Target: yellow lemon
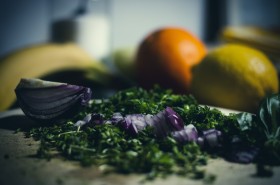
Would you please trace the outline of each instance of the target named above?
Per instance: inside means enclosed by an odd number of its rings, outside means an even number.
[[[260,102],[266,95],[277,93],[279,87],[278,78],[276,69],[270,60],[260,51],[246,46],[234,44],[229,44],[218,47],[210,52],[203,60],[203,61],[193,68],[193,78],[191,84],[191,91],[200,103],[250,112],[256,112]]]

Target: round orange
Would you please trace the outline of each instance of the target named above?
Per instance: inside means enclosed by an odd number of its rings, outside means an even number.
[[[192,74],[191,73],[191,67],[199,63],[206,54],[206,48],[202,42],[195,36],[186,30],[179,28],[175,28],[169,27],[167,28],[163,28],[153,32],[145,38],[141,43],[138,49],[136,57],[136,77],[139,85],[145,88],[150,88],[154,86],[154,84],[159,84],[161,87],[174,89],[173,90],[178,93],[188,93],[189,91]]]

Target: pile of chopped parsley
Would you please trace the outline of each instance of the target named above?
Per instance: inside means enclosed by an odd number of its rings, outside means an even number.
[[[58,154],[69,160],[79,161],[84,166],[94,165],[98,166],[106,172],[131,173],[135,173],[146,174],[148,179],[153,179],[156,177],[164,177],[168,175],[173,174],[199,179],[205,178],[206,174],[201,167],[207,164],[209,156],[221,155],[217,152],[204,151],[195,143],[181,144],[176,142],[172,137],[156,138],[149,126],[136,136],[129,135],[123,129],[111,124],[105,124],[82,128],[74,126],[74,123],[90,113],[98,113],[104,115],[105,118],[110,118],[114,112],[119,112],[124,115],[131,114],[155,114],[164,109],[168,106],[173,108],[183,119],[185,125],[192,124],[199,130],[197,131],[213,128],[218,129],[224,133],[225,137],[225,142],[230,139],[236,134],[241,132],[236,120],[236,115],[232,114],[228,116],[223,115],[220,111],[204,106],[199,106],[195,98],[190,95],[179,95],[173,94],[171,90],[165,90],[157,87],[148,91],[141,88],[133,88],[121,91],[117,93],[110,98],[105,100],[91,100],[90,106],[83,110],[78,114],[74,116],[71,120],[67,120],[63,123],[54,123],[50,126],[35,128],[31,129],[27,134],[28,137],[32,137],[40,141],[40,146],[38,150],[38,156],[45,158],[50,159]],[[246,133],[243,138],[247,138]],[[251,141],[252,143],[257,141]]]

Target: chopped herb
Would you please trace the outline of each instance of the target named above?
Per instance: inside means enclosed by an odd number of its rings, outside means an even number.
[[[83,166],[97,165],[103,172],[136,173],[143,173],[147,175],[147,179],[153,179],[157,177],[165,177],[171,174],[175,174],[196,179],[205,179],[205,182],[211,182],[215,180],[215,176],[207,174],[200,168],[207,164],[207,159],[211,156],[225,156],[227,151],[231,150],[230,145],[236,136],[244,143],[251,145],[255,145],[257,141],[254,136],[259,133],[253,127],[247,128],[245,123],[238,121],[238,115],[234,114],[227,116],[223,115],[219,110],[210,108],[206,106],[199,106],[194,98],[189,95],[179,95],[173,94],[171,90],[164,90],[156,86],[153,90],[147,91],[141,88],[133,88],[118,92],[110,98],[105,100],[90,100],[90,106],[71,119],[62,124],[55,124],[51,126],[31,129],[26,135],[40,141],[40,146],[38,150],[38,156],[48,159],[57,156],[57,152],[61,155],[70,160],[80,161]],[[120,127],[113,124],[100,124],[85,126],[74,124],[79,120],[83,120],[86,115],[93,113],[100,116],[106,120],[111,118],[114,113],[120,113],[121,115],[136,114],[150,114],[154,115],[166,108],[170,107],[181,116],[185,125],[193,124],[201,134],[206,129],[218,129],[223,135],[223,147],[212,151],[208,151],[201,149],[199,145],[194,142],[182,143],[177,142],[174,138],[169,136],[161,138],[155,136],[152,128],[147,126],[136,135],[129,134]]]

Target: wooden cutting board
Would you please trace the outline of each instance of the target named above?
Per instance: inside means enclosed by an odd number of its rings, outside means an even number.
[[[3,113],[0,113],[0,185],[39,185],[64,185],[62,184],[73,185],[79,184],[88,185],[134,185],[143,184],[144,176],[135,174],[128,175],[114,174],[104,175],[100,169],[96,167],[81,167],[78,162],[66,161],[61,158],[56,158],[49,161],[43,159],[39,159],[35,157],[39,144],[31,138],[25,138],[23,132],[15,133],[16,128],[21,128],[23,129],[37,125],[24,116],[20,110],[16,110]],[[239,185],[243,184],[250,185],[263,185],[270,184],[272,185],[279,184],[280,180],[280,167],[276,167],[273,169],[274,175],[268,178],[260,178],[255,176],[256,172],[256,168],[254,164],[244,165],[231,163],[227,162],[222,159],[211,159],[205,169],[208,174],[216,175],[216,179],[213,184],[218,185]],[[193,180],[176,176],[172,176],[165,179],[156,179],[156,180],[144,183],[148,185],[152,184],[157,185],[187,185],[197,185],[208,184],[201,180]],[[220,109],[226,114],[233,112],[230,110],[226,110]]]

